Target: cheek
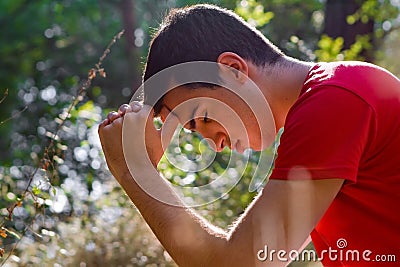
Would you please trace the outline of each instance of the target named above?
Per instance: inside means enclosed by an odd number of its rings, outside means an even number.
[[[261,133],[260,126],[256,123],[255,123],[251,125],[251,129],[248,130],[249,140],[252,145],[253,146],[258,148],[260,146],[261,142]]]
[[[200,133],[203,137],[208,138],[213,138],[219,133],[226,133],[225,129],[218,123],[214,121],[210,121],[212,122],[203,123],[205,122],[197,122],[196,129],[196,131]]]

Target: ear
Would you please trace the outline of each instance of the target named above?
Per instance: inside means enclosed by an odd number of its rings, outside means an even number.
[[[237,78],[240,83],[244,83],[247,79],[249,70],[246,61],[241,57],[235,53],[231,52],[224,52],[219,55],[219,56],[216,62],[227,66],[231,68],[228,69],[233,72],[234,76]]]

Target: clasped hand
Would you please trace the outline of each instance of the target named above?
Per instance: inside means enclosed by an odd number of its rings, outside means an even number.
[[[151,162],[152,167],[156,168],[164,152],[162,141],[162,129],[155,129],[153,121],[153,111],[150,106],[144,105],[138,102],[133,102],[130,104],[125,104],[121,105],[117,112],[115,111],[110,112],[107,117],[99,126],[98,131],[104,154],[109,168],[114,177],[119,181],[129,173],[129,169],[126,162],[126,157],[129,151],[129,160],[137,164],[135,168],[146,167],[142,164],[144,159]],[[162,128],[170,128],[169,132],[163,140],[169,142],[175,128],[167,127]],[[168,144],[167,142],[164,146],[165,148]]]

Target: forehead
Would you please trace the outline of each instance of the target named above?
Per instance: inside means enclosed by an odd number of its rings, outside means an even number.
[[[171,90],[165,94],[162,101],[162,105],[168,107],[172,110],[177,106],[185,102],[193,104],[200,101],[204,102],[204,100],[208,98],[212,99],[216,99],[225,103],[228,104],[229,97],[227,93],[225,88],[219,87],[214,87],[212,88],[206,87],[190,88],[188,87],[181,86]]]
[[[223,107],[230,109],[233,109],[234,101],[232,101],[232,96],[234,93],[230,92],[226,89],[221,87],[215,87],[211,88],[205,87],[197,88],[177,87],[165,94],[162,100],[160,114],[162,119],[165,119],[171,111],[181,122],[186,121],[191,119],[195,116],[202,116],[196,113],[204,113],[206,110],[208,114],[213,113]]]

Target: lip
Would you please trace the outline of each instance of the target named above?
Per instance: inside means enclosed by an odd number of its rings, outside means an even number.
[[[240,142],[238,139],[237,141],[232,144],[231,142],[231,150],[234,150],[238,152],[239,153],[243,153],[243,150],[240,146]]]
[[[236,141],[229,142],[229,146],[230,150],[234,150],[239,153],[242,154],[244,152],[245,148],[242,147],[241,144],[240,140],[236,140]]]
[[[242,154],[244,151],[244,149],[240,146],[240,142],[238,140],[235,145],[235,148],[238,153]]]

